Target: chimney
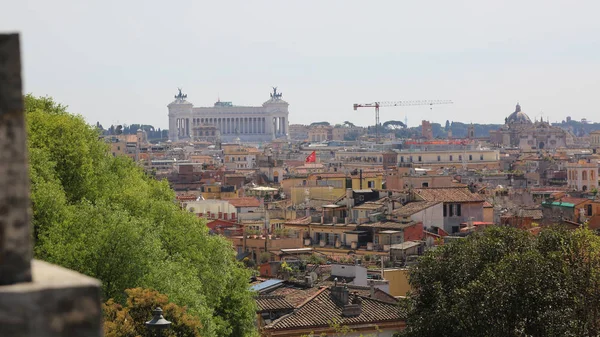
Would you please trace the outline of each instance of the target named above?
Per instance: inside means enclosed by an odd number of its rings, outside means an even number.
[[[363,173],[362,169],[360,169],[359,172],[359,189],[363,190],[362,189],[363,183],[362,179],[363,177],[362,173]]]
[[[306,275],[305,278],[305,282],[308,286],[312,288],[314,285],[314,283],[312,277],[310,275]]]
[[[334,286],[331,287],[331,294],[336,302],[341,305],[344,306],[349,304],[349,291],[346,285],[344,284],[339,284],[335,282]]]
[[[362,311],[362,300],[363,299],[358,296],[357,292],[354,292],[352,297],[352,303],[349,303],[343,306],[342,311],[342,316],[347,317],[355,317],[360,316],[360,315]]]
[[[352,208],[354,205],[353,195],[353,191],[351,188],[347,188],[346,191],[346,202],[347,210],[348,210],[346,219],[349,223],[349,218],[353,217],[352,216]]]

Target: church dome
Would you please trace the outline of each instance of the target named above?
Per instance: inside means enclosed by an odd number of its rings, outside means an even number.
[[[515,111],[508,116],[506,120],[507,125],[508,124],[532,124],[532,122],[528,116],[523,112],[522,113],[521,108],[519,104],[517,104],[516,107]]]

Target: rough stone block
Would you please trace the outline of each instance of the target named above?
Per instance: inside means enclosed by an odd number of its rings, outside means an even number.
[[[0,286],[0,336],[23,337],[52,337],[83,336],[98,337],[102,336],[102,322],[100,282],[94,279],[64,268],[41,261],[33,260],[32,265],[33,281],[4,286]]]

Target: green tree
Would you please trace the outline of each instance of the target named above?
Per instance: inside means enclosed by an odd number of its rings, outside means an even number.
[[[174,201],[175,195],[166,181],[156,181],[128,158],[109,156],[107,145],[99,137],[99,129],[89,125],[79,116],[69,114],[65,107],[48,98],[36,98],[30,95],[25,97],[30,161],[31,191],[36,257],[54,263],[73,269],[101,280],[103,296],[123,304],[126,299],[125,289],[140,287],[156,289],[178,304],[189,308],[189,313],[202,321],[202,336],[245,336],[254,334],[255,303],[247,286],[250,274],[235,259],[235,254],[229,241],[219,236],[210,236],[204,222],[188,212],[182,211]]]
[[[408,328],[404,334],[408,336],[598,336],[600,313],[600,239],[587,229],[572,231],[557,229],[545,229],[537,237],[518,229],[498,227],[473,234],[464,240],[444,246],[423,256],[417,265],[411,268],[410,278],[414,291],[407,302],[408,312]]]

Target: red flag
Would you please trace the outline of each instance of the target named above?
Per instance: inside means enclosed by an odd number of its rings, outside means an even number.
[[[314,150],[306,159],[306,163],[312,163],[316,162],[316,153]]]

